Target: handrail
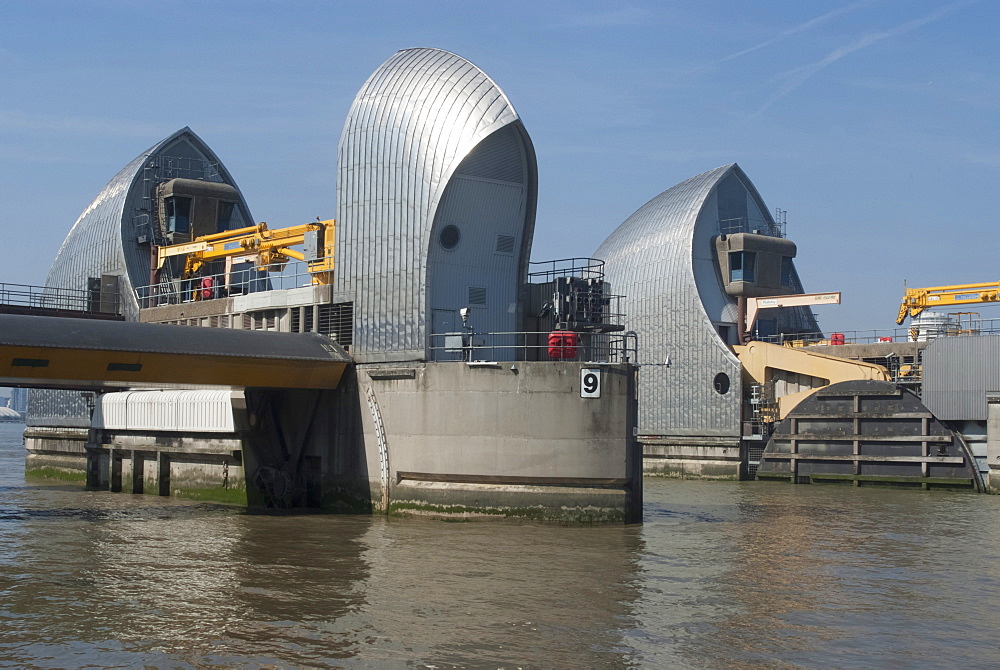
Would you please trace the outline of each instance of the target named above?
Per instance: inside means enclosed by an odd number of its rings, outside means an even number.
[[[464,362],[489,361],[493,362],[540,361],[554,360],[579,362],[636,363],[638,351],[637,335],[634,331],[606,333],[578,332],[573,333],[576,337],[572,344],[562,341],[554,346],[550,341],[551,331],[513,331],[480,333],[471,331],[432,334],[427,338],[432,360]],[[552,349],[559,351],[557,356],[549,356]]]
[[[102,311],[102,297],[99,292],[82,289],[72,289],[34,285],[0,283],[0,305],[36,309],[49,309],[96,313]],[[115,292],[114,299],[114,313],[120,313],[120,296]]]

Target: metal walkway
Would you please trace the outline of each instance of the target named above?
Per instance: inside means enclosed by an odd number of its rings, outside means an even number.
[[[136,323],[42,316],[0,314],[0,386],[93,390],[119,388],[176,386],[186,388],[208,386],[232,388],[260,387],[271,388],[330,389],[337,387],[345,368],[352,362],[350,356],[331,339],[312,333],[285,333]]]
[[[107,276],[99,280],[90,280],[96,284],[89,290],[80,290],[21,284],[0,283],[0,314],[12,314],[97,319],[124,321],[125,317],[121,315],[121,297],[118,291],[118,277]]]

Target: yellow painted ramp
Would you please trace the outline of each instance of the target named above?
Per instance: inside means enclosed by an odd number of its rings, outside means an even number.
[[[314,333],[286,333],[105,321],[81,319],[0,314],[0,385],[71,389],[126,388],[140,386],[193,386],[331,389],[337,386],[345,368],[351,363],[350,356],[331,339]]]

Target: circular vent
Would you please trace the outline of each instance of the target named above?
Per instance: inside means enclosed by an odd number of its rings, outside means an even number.
[[[458,244],[461,238],[460,230],[455,225],[447,225],[442,230],[439,237],[439,240],[442,247],[448,250],[454,249]]]
[[[715,377],[713,382],[715,390],[720,394],[724,395],[727,394],[730,388],[730,378],[726,373],[720,372]]]

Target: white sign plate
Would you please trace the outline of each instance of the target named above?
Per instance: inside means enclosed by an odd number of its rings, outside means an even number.
[[[601,398],[601,368],[583,368],[581,371],[581,398]]]

